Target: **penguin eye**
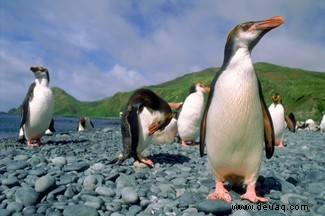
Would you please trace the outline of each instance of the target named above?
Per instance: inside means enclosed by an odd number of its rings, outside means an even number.
[[[245,31],[247,31],[250,27],[250,25],[246,23],[245,23],[241,25],[241,28]]]

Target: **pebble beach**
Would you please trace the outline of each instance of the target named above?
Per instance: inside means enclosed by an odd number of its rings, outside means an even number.
[[[285,148],[276,148],[273,157],[268,160],[264,155],[256,190],[258,195],[268,198],[269,202],[265,204],[253,204],[239,198],[245,191],[241,185],[235,186],[226,185],[233,200],[230,204],[219,200],[206,200],[207,195],[214,190],[215,183],[209,169],[206,155],[200,158],[198,146],[183,147],[178,141],[171,144],[152,144],[142,154],[149,157],[155,164],[154,168],[141,167],[133,164],[133,158],[128,159],[119,165],[109,163],[122,149],[122,139],[119,124],[113,124],[105,128],[82,132],[71,131],[66,133],[57,133],[42,138],[43,145],[36,147],[31,147],[18,143],[16,137],[0,138],[0,216],[9,215],[57,216],[61,215],[96,216],[110,215],[115,216],[170,215],[234,215],[238,216],[257,215],[325,215],[325,159],[324,155],[325,135],[319,132],[308,131],[286,132],[284,140]]]

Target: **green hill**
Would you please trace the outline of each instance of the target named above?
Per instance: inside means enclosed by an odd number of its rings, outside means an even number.
[[[271,105],[271,94],[278,91],[282,96],[286,114],[293,112],[298,120],[305,120],[308,118],[312,118],[318,121],[321,116],[321,112],[325,110],[325,95],[324,91],[325,81],[325,73],[315,72],[298,69],[279,66],[267,63],[254,63],[255,70],[262,84],[263,92],[267,105]],[[63,90],[57,87],[52,88],[55,98],[55,115],[68,116],[75,116],[86,115],[92,117],[117,117],[126,104],[129,97],[132,92],[118,92],[112,96],[98,101],[90,102],[84,102],[80,101],[68,94]],[[148,86],[143,86],[152,90],[169,102],[173,101],[177,102],[184,101],[192,84],[197,81],[201,81],[207,85],[211,82],[218,68],[209,68],[198,72],[190,73],[167,82],[156,85]],[[19,109],[12,109],[8,112],[19,114]]]

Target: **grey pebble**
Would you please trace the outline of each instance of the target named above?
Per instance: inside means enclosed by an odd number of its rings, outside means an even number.
[[[123,188],[121,192],[122,199],[128,204],[133,204],[138,202],[139,198],[137,194],[132,187],[125,187],[127,188]]]
[[[39,198],[39,193],[37,192],[32,188],[28,187],[23,187],[25,188],[19,188],[16,193],[16,201],[21,203],[25,206],[35,205],[37,202]]]
[[[11,202],[7,205],[7,209],[11,212],[21,212],[23,208],[23,205],[21,203],[15,202]]]
[[[98,216],[98,213],[96,209],[85,205],[70,205],[65,207],[63,212],[63,216]]]
[[[35,182],[35,191],[38,192],[44,192],[54,187],[56,184],[55,178],[50,175],[46,175],[41,177]]]
[[[226,215],[230,214],[232,211],[231,205],[230,204],[220,200],[210,200],[206,199],[196,204],[198,211],[202,211],[202,212],[215,214]]]

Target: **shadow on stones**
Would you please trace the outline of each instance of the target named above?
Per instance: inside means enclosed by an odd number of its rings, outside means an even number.
[[[179,154],[178,154],[160,153],[158,154],[154,154],[149,157],[154,163],[165,164],[182,164],[190,161],[190,158],[186,156]]]

